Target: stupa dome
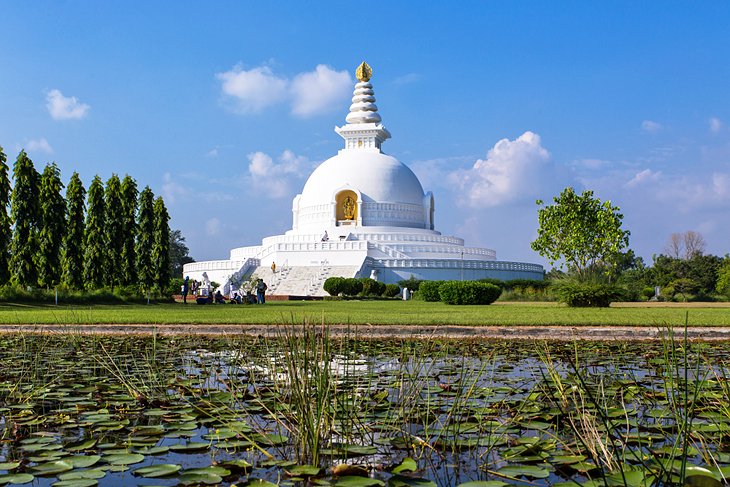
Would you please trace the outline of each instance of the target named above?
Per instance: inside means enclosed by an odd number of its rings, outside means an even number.
[[[364,62],[358,70],[359,81],[355,86],[350,111],[346,117],[346,124],[334,130],[345,139],[345,148],[323,163],[311,174],[302,191],[293,201],[294,228],[301,230],[343,225],[408,227],[432,229],[432,203],[430,193],[425,195],[422,185],[411,169],[393,157],[382,152],[380,144],[391,136],[381,123],[381,117],[378,113],[372,85],[369,81],[371,70]],[[345,204],[347,197],[351,201]]]
[[[392,156],[376,151],[341,150],[337,155],[325,161],[311,174],[304,187],[301,197],[301,206],[331,203],[335,194],[343,188],[350,188],[359,191],[363,202],[394,203],[403,203],[417,205],[423,205],[424,192],[422,185],[414,173],[405,165]]]

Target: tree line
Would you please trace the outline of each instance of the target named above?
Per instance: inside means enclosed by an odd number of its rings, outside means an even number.
[[[13,167],[13,183],[11,187],[7,157],[0,146],[0,284],[51,289],[60,285],[75,290],[89,290],[126,287],[140,293],[166,290],[171,278],[169,214],[162,197],[155,197],[148,185],[140,192],[135,180],[127,174],[122,180],[115,173],[104,184],[99,176],[95,176],[87,191],[76,171],[65,187],[58,166],[51,161],[40,174],[24,150],[19,153]]]
[[[705,254],[705,242],[701,234],[694,231],[671,234],[664,253],[653,256],[652,265],[647,265],[628,248],[630,232],[622,229],[623,216],[618,207],[594,197],[592,191],[585,191],[579,195],[569,186],[549,206],[540,201],[538,238],[531,243],[532,248],[553,264],[563,262],[567,268],[567,272],[557,269],[552,270],[545,276],[567,292],[583,298],[598,294],[611,298],[615,297],[627,300],[651,299],[692,300],[707,301],[730,298],[730,254],[723,257]]]

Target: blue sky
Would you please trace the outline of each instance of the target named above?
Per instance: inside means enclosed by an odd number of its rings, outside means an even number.
[[[291,202],[315,166],[335,154],[343,142],[332,130],[347,115],[356,66],[364,59],[372,66],[375,94],[383,122],[393,136],[382,148],[410,166],[436,198],[436,226],[441,233],[462,236],[468,245],[495,248],[499,259],[545,263],[528,247],[537,230],[536,198],[549,200],[567,186],[590,190],[622,207],[633,250],[647,259],[663,250],[671,233],[692,230],[703,233],[709,253],[730,253],[730,3],[726,2],[333,2],[179,2],[3,1],[0,7],[0,141],[11,163],[24,147],[40,170],[46,162],[57,161],[65,181],[77,170],[87,185],[96,173],[105,180],[113,173],[131,175],[166,198],[174,228],[181,229],[196,260],[226,258],[231,247],[258,244],[263,236],[282,233],[291,227]]]

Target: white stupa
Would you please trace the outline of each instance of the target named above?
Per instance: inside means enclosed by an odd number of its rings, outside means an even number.
[[[543,279],[543,266],[535,264],[498,261],[494,249],[465,247],[463,239],[435,231],[434,218],[435,209],[433,193],[424,191],[416,175],[403,163],[381,151],[381,146],[391,135],[381,122],[370,81],[372,70],[363,62],[355,72],[358,79],[345,125],[334,129],[345,141],[345,147],[313,171],[300,194],[294,197],[292,207],[293,218],[292,229],[283,234],[264,238],[261,245],[231,249],[229,260],[200,262],[184,265],[184,275],[200,281],[205,273],[211,281],[219,282],[227,294],[255,274],[266,281],[272,294],[299,296],[325,295],[322,285],[329,276],[372,277],[388,284],[410,278],[433,280],[449,279],[468,280],[485,278],[512,279]]]

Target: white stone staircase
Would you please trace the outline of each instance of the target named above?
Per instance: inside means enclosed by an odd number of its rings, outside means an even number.
[[[328,294],[321,288],[326,279],[333,276],[352,277],[358,272],[360,266],[330,266],[326,261],[318,266],[301,266],[281,267],[274,273],[267,266],[260,266],[254,270],[253,274],[257,277],[262,278],[268,285],[268,294],[277,295],[308,296],[324,296]]]

